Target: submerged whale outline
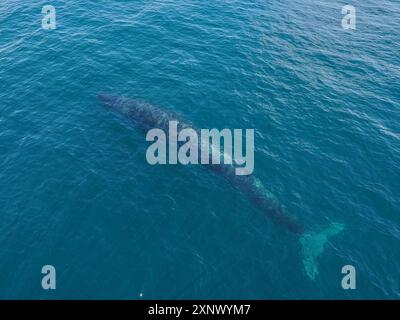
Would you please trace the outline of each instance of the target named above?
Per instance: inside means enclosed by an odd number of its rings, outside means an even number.
[[[300,242],[303,248],[303,262],[305,269],[307,275],[313,280],[318,273],[317,259],[322,253],[328,238],[339,233],[344,229],[344,225],[339,223],[333,223],[327,228],[319,232],[307,231],[304,225],[299,222],[287,213],[274,195],[265,188],[261,182],[253,175],[236,175],[233,165],[221,163],[222,164],[207,164],[205,166],[222,176],[231,183],[231,185],[240,191],[260,210],[273,220],[273,221],[292,233],[300,237]],[[169,121],[178,121],[178,132],[186,128],[191,128],[198,132],[194,126],[184,120],[176,113],[170,110],[165,110],[139,99],[133,99],[105,93],[99,93],[98,98],[107,108],[124,116],[132,121],[145,132],[155,128],[161,129],[168,133]]]

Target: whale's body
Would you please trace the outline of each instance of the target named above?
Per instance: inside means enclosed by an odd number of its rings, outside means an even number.
[[[236,175],[233,165],[221,163],[204,165],[226,179],[237,189],[243,194],[259,209],[278,224],[287,230],[297,235],[302,236],[300,240],[303,246],[303,252],[305,256],[303,260],[307,275],[313,279],[318,272],[316,264],[316,259],[322,252],[328,236],[335,235],[343,229],[342,224],[333,224],[322,232],[318,233],[306,232],[305,227],[286,212],[274,195],[269,192],[257,178],[252,175]],[[161,129],[165,132],[168,132],[170,121],[178,121],[178,132],[185,128],[191,128],[197,130],[191,124],[182,119],[179,115],[172,111],[163,109],[138,99],[134,99],[107,94],[98,94],[98,97],[107,108],[123,115],[145,132],[155,128]]]
[[[206,167],[227,179],[233,186],[244,194],[262,211],[280,225],[293,233],[300,234],[304,233],[304,227],[287,214],[277,200],[262,184],[259,180],[252,175],[236,175],[234,165],[221,163],[222,164],[211,164],[205,165]],[[196,129],[174,112],[160,108],[146,102],[140,100],[121,97],[105,94],[99,94],[100,100],[109,108],[125,116],[131,120],[139,127],[146,132],[151,129],[156,128],[161,129],[165,132],[168,132],[170,121],[178,121],[178,132],[185,128],[189,128]]]

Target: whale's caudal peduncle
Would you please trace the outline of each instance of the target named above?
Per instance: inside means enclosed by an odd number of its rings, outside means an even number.
[[[300,241],[303,247],[303,262],[305,267],[306,273],[313,280],[318,273],[316,259],[322,253],[329,236],[333,236],[343,230],[344,226],[338,223],[334,223],[327,228],[319,232],[306,231],[304,225],[299,222],[287,213],[282,205],[277,200],[263,185],[259,180],[252,175],[236,175],[232,164],[220,163],[222,164],[209,164],[205,166],[226,179],[237,189],[243,194],[260,210],[265,213],[268,217],[287,230],[301,237]],[[146,131],[156,128],[162,129],[167,132],[169,127],[169,123],[173,121],[178,121],[178,131],[186,128],[190,128],[199,131],[189,123],[182,121],[180,116],[173,112],[162,109],[139,99],[132,99],[103,93],[97,96],[107,108],[125,116],[131,120],[142,129]]]

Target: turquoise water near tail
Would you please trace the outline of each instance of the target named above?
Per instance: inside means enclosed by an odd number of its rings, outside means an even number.
[[[250,299],[399,299],[400,294],[400,5],[398,1],[353,0],[357,17],[356,30],[343,30],[341,25],[343,1],[317,0],[262,1],[258,0],[207,1],[195,0],[81,1],[21,1],[1,0],[0,9],[0,299],[187,299],[191,298]],[[142,133],[131,123],[106,111],[95,96],[100,92],[136,97],[177,112],[200,128],[255,128],[255,175],[286,209],[314,234],[340,223],[345,229],[328,239],[324,247],[314,246],[318,271],[313,280],[307,274],[307,262],[300,239],[269,219],[234,188],[200,166],[149,166],[145,157],[147,144]],[[57,11],[57,30],[43,30],[41,9],[44,4],[53,4]],[[45,291],[41,286],[43,265],[54,265],[57,273],[57,289]],[[343,265],[353,265],[357,272],[357,290],[342,290]]]

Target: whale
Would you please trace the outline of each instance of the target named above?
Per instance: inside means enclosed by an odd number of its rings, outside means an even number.
[[[314,279],[318,273],[317,259],[323,252],[328,238],[339,233],[344,229],[344,225],[340,223],[332,223],[330,226],[319,232],[314,232],[308,228],[295,217],[287,212],[275,195],[272,194],[254,174],[248,175],[239,175],[235,174],[234,163],[228,164],[222,162],[219,164],[208,164],[203,165],[227,181],[237,190],[248,199],[251,204],[282,228],[299,237],[302,248],[305,271],[309,278]],[[145,133],[150,130],[156,128],[168,133],[169,123],[172,121],[178,121],[178,131],[186,128],[190,128],[198,131],[192,123],[185,119],[178,113],[172,110],[162,108],[141,99],[127,97],[106,93],[98,93],[97,97],[105,108],[126,118],[138,128]]]

